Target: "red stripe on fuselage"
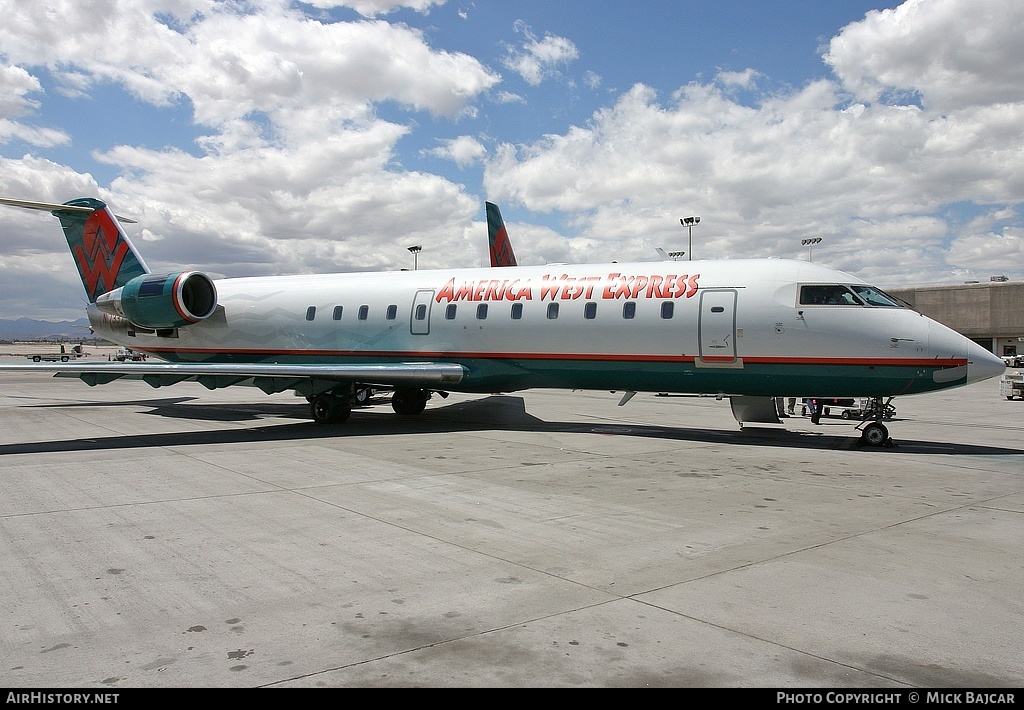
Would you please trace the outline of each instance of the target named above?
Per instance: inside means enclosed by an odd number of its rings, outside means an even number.
[[[693,355],[629,354],[617,353],[535,353],[411,351],[318,350],[213,349],[193,348],[159,348],[140,347],[147,352],[157,353],[217,356],[234,356],[245,355],[265,357],[291,356],[312,357],[365,357],[398,359],[402,360],[429,359],[560,360],[592,361],[661,362],[693,363],[697,357]],[[905,359],[891,358],[736,357],[745,364],[772,365],[844,366],[881,366],[947,368],[967,365],[967,358],[911,358]],[[722,358],[722,361],[733,361],[733,358]]]

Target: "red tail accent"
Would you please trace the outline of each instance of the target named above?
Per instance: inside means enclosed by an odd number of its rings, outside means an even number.
[[[92,299],[101,294],[114,289],[117,274],[125,257],[129,251],[129,246],[119,239],[119,231],[105,210],[96,210],[86,221],[83,239],[84,247],[75,245],[72,250],[89,294]]]
[[[491,249],[490,254],[491,266],[512,266],[516,265],[516,259],[511,246],[505,226],[501,226],[494,237],[494,243]]]

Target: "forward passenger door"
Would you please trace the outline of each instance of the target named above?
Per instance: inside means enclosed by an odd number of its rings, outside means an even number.
[[[735,289],[701,290],[698,328],[699,332],[699,350],[700,358],[703,363],[720,365],[736,363],[736,309],[737,293]]]

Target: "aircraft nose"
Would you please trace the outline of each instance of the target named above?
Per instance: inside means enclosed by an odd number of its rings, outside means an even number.
[[[968,351],[968,371],[967,380],[969,384],[1002,375],[1005,369],[1005,364],[1003,360],[972,341]]]
[[[982,381],[1002,374],[1006,364],[998,357],[985,348],[957,332],[935,321],[928,319],[930,353],[935,357],[962,358],[966,355],[967,366],[937,371],[933,376],[937,383],[954,384],[957,379],[960,384],[969,384]]]

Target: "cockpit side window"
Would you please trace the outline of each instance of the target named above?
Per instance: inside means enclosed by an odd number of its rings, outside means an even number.
[[[905,307],[897,299],[871,286],[854,284],[852,288],[868,305],[880,307]]]
[[[800,305],[825,305],[858,306],[865,305],[847,286],[836,284],[810,284],[801,286],[799,301]]]

